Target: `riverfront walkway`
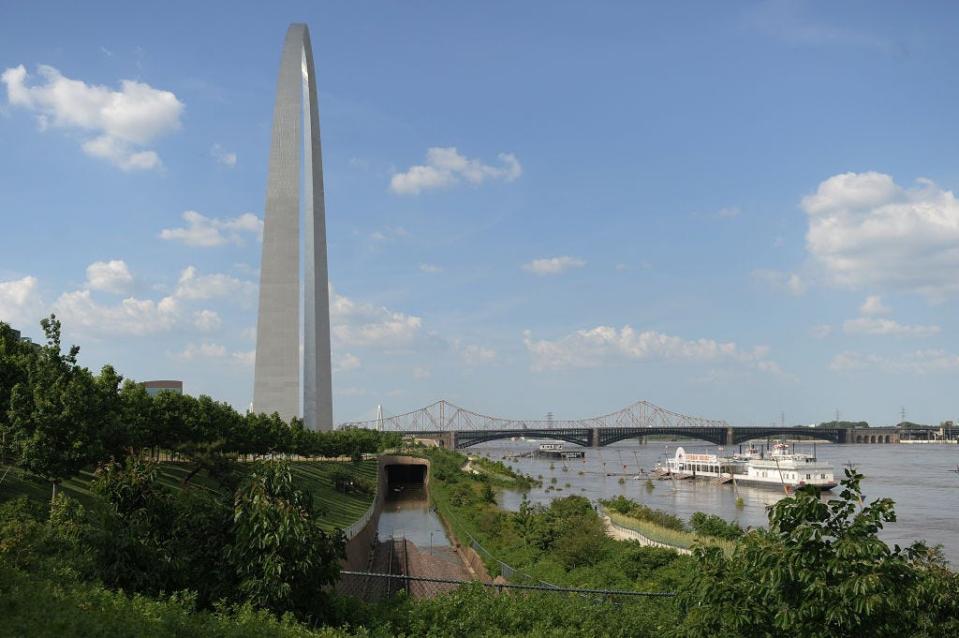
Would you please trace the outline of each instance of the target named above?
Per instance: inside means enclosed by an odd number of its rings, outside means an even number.
[[[668,549],[675,551],[680,554],[690,555],[691,551],[688,549],[658,542],[648,538],[633,530],[619,526],[612,522],[608,515],[603,515],[602,518],[606,533],[610,537],[616,540],[623,541],[636,541],[645,547],[656,547]]]

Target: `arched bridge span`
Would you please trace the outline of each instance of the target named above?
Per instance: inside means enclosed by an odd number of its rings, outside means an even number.
[[[710,442],[719,445],[725,445],[728,428],[716,427],[683,428],[679,427],[650,427],[648,428],[611,428],[598,431],[598,446],[606,446],[623,440],[658,435],[688,437]]]
[[[517,437],[538,438],[546,438],[558,440],[585,447],[592,446],[592,429],[541,429],[539,430],[509,430],[485,432],[475,432],[471,431],[457,432],[455,438],[455,448],[464,448],[491,441]]]
[[[596,417],[569,420],[557,419],[524,420],[495,417],[468,410],[445,401],[439,401],[426,407],[399,415],[364,421],[343,423],[338,428],[355,427],[402,433],[440,440],[450,447],[464,448],[490,441],[519,437],[561,440],[575,445],[599,447],[627,439],[661,435],[688,437],[703,440],[719,445],[734,445],[753,439],[777,437],[820,439],[838,443],[854,442],[848,430],[827,428],[783,427],[733,427],[725,421],[690,416],[664,409],[645,401],[637,402],[619,411]]]
[[[734,427],[730,429],[732,435],[727,444],[737,444],[754,439],[777,437],[800,438],[826,440],[835,443],[846,443],[848,431],[841,428],[769,427]]]

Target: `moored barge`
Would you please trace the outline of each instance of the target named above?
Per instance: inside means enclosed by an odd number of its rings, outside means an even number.
[[[669,474],[679,477],[707,479],[756,487],[782,489],[790,493],[801,486],[812,485],[822,490],[829,490],[837,485],[831,464],[819,461],[813,455],[791,452],[785,444],[778,442],[767,456],[762,450],[751,448],[745,453],[726,457],[713,454],[688,453],[681,447],[677,448],[674,457],[668,460],[667,467]]]

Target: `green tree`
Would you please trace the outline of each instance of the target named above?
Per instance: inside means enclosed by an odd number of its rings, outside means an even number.
[[[156,411],[152,397],[148,393],[143,385],[128,379],[123,382],[119,392],[121,414],[120,421],[124,424],[126,441],[128,447],[127,452],[132,455],[137,455],[145,447],[149,445],[151,429],[156,420]]]
[[[742,535],[743,531],[737,522],[730,522],[716,515],[699,512],[695,512],[691,517],[689,522],[690,526],[695,533],[701,536],[707,536],[729,540],[736,539]]]
[[[47,341],[38,356],[28,358],[26,379],[16,384],[11,392],[9,416],[14,450],[19,466],[52,482],[52,499],[56,497],[58,485],[98,458],[100,454],[99,424],[104,416],[102,403],[95,400],[98,388],[90,371],[76,364],[79,347],[73,345],[67,353],[61,351],[61,323],[52,315],[41,322]]]
[[[9,408],[13,389],[16,385],[28,382],[28,361],[36,356],[31,347],[21,341],[6,323],[0,322],[0,462],[5,461],[8,450],[12,444],[12,427],[10,423]]]
[[[296,489],[288,462],[272,461],[259,464],[237,492],[234,501],[233,541],[226,553],[240,580],[239,591],[253,604],[280,612],[292,611],[303,617],[322,618],[326,615],[324,587],[335,582],[339,573],[339,560],[344,556],[345,538],[340,530],[328,534],[320,528],[309,493]]]
[[[839,498],[824,503],[813,486],[802,487],[794,496],[780,501],[771,509],[769,530],[754,530],[741,537],[730,557],[715,547],[700,547],[695,551],[700,577],[690,582],[680,598],[686,616],[678,634],[687,638],[779,635],[803,638],[897,636],[959,636],[959,583],[956,576],[947,571],[937,553],[916,542],[908,548],[890,547],[877,536],[885,523],[896,521],[892,500],[884,498],[862,506],[860,483],[863,476],[848,469]]]

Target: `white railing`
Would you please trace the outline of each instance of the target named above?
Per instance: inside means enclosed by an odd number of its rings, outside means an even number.
[[[343,530],[347,540],[350,540],[362,531],[372,518],[379,501],[379,495],[377,494],[374,498],[373,502],[360,518],[347,528]]]

